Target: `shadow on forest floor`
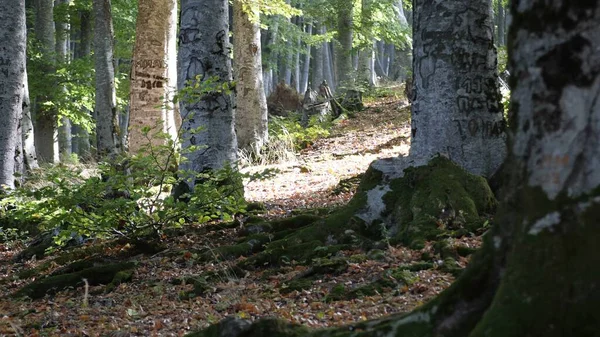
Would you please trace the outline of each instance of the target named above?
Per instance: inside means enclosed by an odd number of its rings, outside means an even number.
[[[246,199],[264,203],[265,209],[232,224],[213,224],[201,227],[191,226],[168,232],[159,248],[116,241],[90,244],[38,260],[13,263],[11,259],[22,247],[0,243],[0,314],[0,335],[52,336],[178,336],[209,325],[231,315],[249,319],[273,316],[314,327],[335,326],[378,317],[392,313],[410,311],[448,287],[454,279],[453,273],[440,267],[448,248],[428,242],[419,250],[384,245],[365,251],[348,245],[332,251],[330,247],[306,245],[308,259],[289,257],[284,254],[273,259],[257,260],[262,246],[312,224],[349,200],[369,163],[378,158],[406,155],[409,147],[409,108],[400,109],[397,99],[379,98],[358,115],[335,126],[330,137],[318,140],[311,148],[302,151],[296,163],[270,165],[281,172],[270,179],[246,184]],[[480,236],[469,236],[450,240],[460,268],[467,264],[469,255],[480,243]],[[18,290],[34,282],[45,283],[45,293],[22,291],[18,294],[37,298],[11,297]],[[68,279],[70,286],[63,288],[58,281]],[[260,171],[266,167],[250,167],[247,171]],[[102,265],[98,271],[89,268]]]

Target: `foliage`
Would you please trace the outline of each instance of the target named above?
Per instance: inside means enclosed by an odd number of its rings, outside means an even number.
[[[301,125],[301,115],[297,113],[285,117],[271,116],[269,132],[271,141],[286,140],[290,140],[293,145],[295,150],[300,150],[311,146],[315,140],[329,136],[329,129],[331,126],[331,118],[320,119],[323,117],[317,115],[311,116],[311,117],[306,128]]]
[[[245,202],[236,183],[242,179],[241,175],[231,167],[209,172],[185,172],[175,169],[179,158],[178,141],[148,125],[141,130],[148,141],[137,155],[124,155],[109,162],[102,162],[94,169],[78,166],[57,165],[47,167],[37,172],[23,187],[9,192],[0,202],[0,218],[2,222],[11,222],[13,229],[34,223],[41,231],[55,230],[55,244],[62,245],[74,238],[91,237],[106,237],[116,235],[131,237],[150,235],[159,237],[166,228],[178,227],[190,222],[204,223],[216,220],[230,221],[236,213],[244,212]],[[178,99],[197,100],[208,94],[230,89],[231,83],[222,83],[212,78],[204,81],[197,81],[178,95]],[[177,199],[170,191],[170,187],[180,181],[182,177],[196,181],[194,190]],[[163,140],[162,145],[155,145],[155,139]],[[194,151],[198,148],[189,148],[188,151]]]

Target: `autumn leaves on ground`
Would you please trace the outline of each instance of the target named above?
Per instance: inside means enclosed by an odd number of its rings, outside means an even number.
[[[241,216],[235,224],[216,223],[204,226],[192,226],[167,233],[159,247],[144,249],[125,242],[91,242],[64,253],[55,253],[43,259],[14,262],[13,258],[25,247],[19,242],[0,242],[0,335],[41,336],[182,336],[233,315],[251,320],[272,316],[313,327],[342,325],[414,309],[450,285],[457,273],[443,268],[444,248],[428,241],[421,249],[413,250],[400,246],[382,245],[365,251],[359,247],[328,254],[327,247],[310,247],[323,253],[304,261],[280,256],[277,260],[241,269],[250,254],[224,254],[222,247],[251,242],[258,223],[300,216],[298,221],[272,223],[273,227],[289,225],[290,229],[274,232],[273,237],[324,216],[347,203],[369,163],[378,158],[406,155],[409,147],[409,110],[396,94],[367,102],[367,109],[335,124],[329,137],[318,140],[297,155],[296,160],[276,165],[245,167],[245,171],[258,172],[267,168],[278,169],[270,179],[246,183],[246,199],[264,204],[250,216]],[[64,275],[78,270],[76,259],[82,260],[85,267],[109,261],[116,265],[129,264],[106,284],[78,281],[79,286],[60,290],[50,289],[47,295],[34,299],[12,296],[24,286],[52,275]],[[480,241],[476,234],[451,240],[458,253],[458,265],[464,268],[470,254]],[[256,244],[263,244],[257,235]]]

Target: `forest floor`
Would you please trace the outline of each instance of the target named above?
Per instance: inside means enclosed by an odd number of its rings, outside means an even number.
[[[241,227],[215,224],[209,226],[193,226],[163,238],[167,249],[151,254],[137,254],[127,258],[137,264],[130,281],[119,284],[109,293],[103,285],[65,289],[35,300],[10,298],[13,293],[29,282],[65,268],[57,259],[57,254],[41,259],[16,263],[11,260],[25,246],[15,242],[0,244],[0,336],[181,336],[232,315],[251,320],[272,316],[313,327],[336,326],[412,310],[448,287],[455,277],[436,267],[439,258],[431,242],[419,251],[399,246],[376,251],[346,250],[336,253],[335,258],[345,261],[342,266],[323,273],[316,278],[302,278],[311,273],[311,263],[305,264],[293,260],[252,270],[241,271],[234,266],[248,257],[227,260],[215,253],[213,259],[197,259],[201,252],[213,252],[217,247],[238,243]],[[337,124],[329,137],[317,141],[299,154],[295,162],[244,169],[256,172],[269,168],[279,169],[278,174],[266,180],[254,181],[246,185],[247,200],[265,203],[266,209],[260,216],[271,220],[308,212],[315,208],[335,208],[348,203],[359,181],[358,175],[364,172],[372,161],[378,158],[406,155],[409,148],[409,108],[395,96],[379,98],[369,102],[365,110]],[[132,247],[117,241],[90,251],[90,256],[118,257]],[[473,248],[480,244],[480,237],[472,236],[455,239],[465,246]],[[418,266],[403,273],[403,282],[395,282],[393,271],[401,266]],[[43,267],[43,272],[33,276],[18,278],[25,271]],[[199,296],[187,296],[199,284],[203,287]],[[469,258],[461,258],[459,264],[464,268]],[[74,250],[86,251],[92,243]]]

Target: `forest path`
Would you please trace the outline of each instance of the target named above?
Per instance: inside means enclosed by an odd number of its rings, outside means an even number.
[[[308,148],[301,151],[295,161],[277,164],[245,167],[242,172],[254,173],[269,169],[275,169],[279,172],[269,179],[254,181],[245,184],[245,196],[248,201],[264,203],[268,211],[266,216],[271,217],[288,215],[292,210],[307,208],[339,206],[346,203],[353,194],[354,188],[334,190],[341,180],[352,178],[366,171],[370,163],[377,159],[407,155],[410,145],[410,107],[398,91],[394,95],[370,100],[365,103],[365,110],[356,113],[354,117],[342,121],[333,126],[329,137],[319,139]]]

